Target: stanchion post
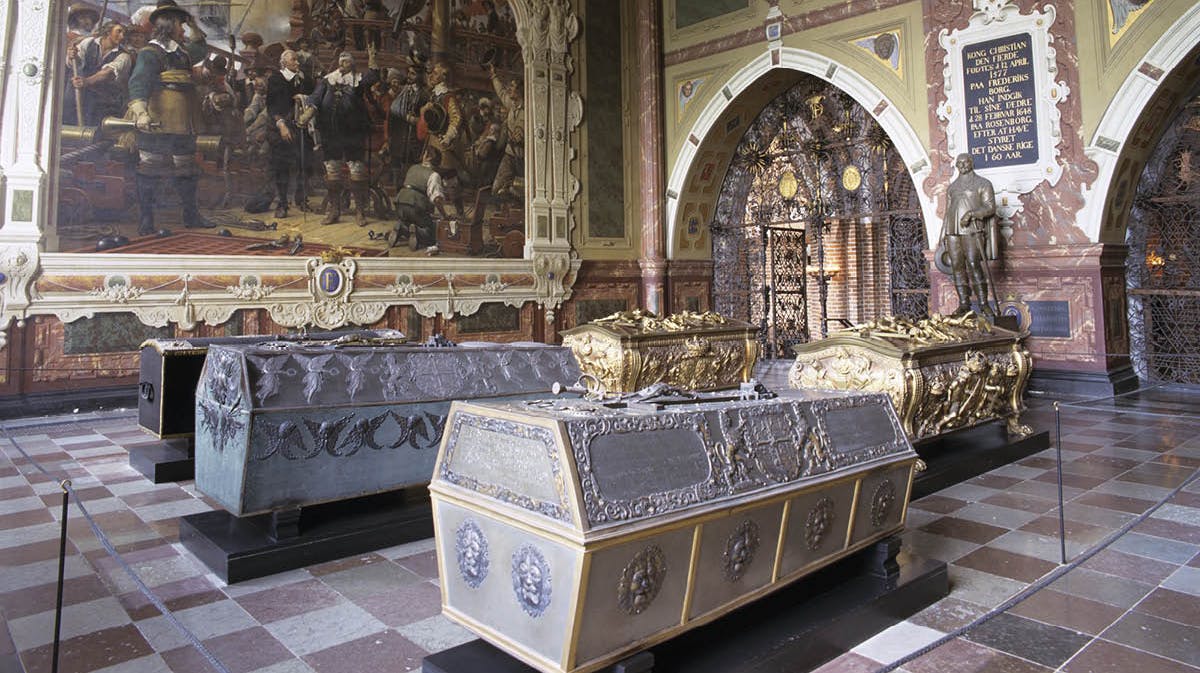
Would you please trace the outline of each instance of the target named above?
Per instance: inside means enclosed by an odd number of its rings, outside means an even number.
[[[1060,401],[1054,401],[1055,418],[1055,440],[1057,475],[1059,531],[1061,563],[1065,565],[1067,561],[1065,541],[1065,520],[1063,484],[1061,433],[1061,416]]]
[[[55,617],[51,669],[51,673],[57,673],[59,668],[60,639],[63,603],[65,564],[67,537],[69,495],[70,480],[63,480],[60,484],[62,492],[61,527]]]

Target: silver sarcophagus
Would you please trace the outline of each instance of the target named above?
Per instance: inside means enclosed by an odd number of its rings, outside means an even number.
[[[538,344],[482,344],[441,347],[336,340],[331,342],[288,342],[210,347],[196,395],[196,487],[236,516],[301,507],[428,483],[451,400],[480,398],[528,398],[547,394],[556,383],[574,383],[580,373],[568,348]]]
[[[444,613],[498,647],[542,671],[591,671],[719,616],[902,529],[917,458],[885,394],[833,394],[820,398],[791,390],[785,398],[739,400],[736,393],[721,402],[703,399],[670,406],[555,399],[512,403],[454,403],[430,485]]]

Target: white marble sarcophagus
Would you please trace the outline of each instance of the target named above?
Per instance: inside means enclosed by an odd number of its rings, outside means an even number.
[[[237,517],[295,508],[427,484],[451,400],[484,398],[519,399],[546,395],[556,383],[573,384],[581,374],[568,348],[538,344],[467,344],[445,347],[398,344],[335,342],[284,342],[210,347],[196,395],[196,487]]]
[[[692,401],[657,404],[556,399],[520,402],[453,404],[430,486],[444,613],[511,655],[545,672],[592,671],[717,617],[901,530],[917,458],[885,394],[832,394],[820,398],[791,390],[785,398],[739,400],[737,392],[712,402],[719,393],[693,395]]]

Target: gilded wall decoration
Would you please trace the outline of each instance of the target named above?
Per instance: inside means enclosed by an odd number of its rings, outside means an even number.
[[[852,39],[850,43],[870,54],[873,59],[891,70],[898,76],[903,77],[902,47],[901,42],[902,33],[900,29],[889,29],[874,34]]]
[[[1105,0],[1104,4],[1107,17],[1109,47],[1114,46],[1143,14],[1148,7],[1153,4],[1155,0]]]

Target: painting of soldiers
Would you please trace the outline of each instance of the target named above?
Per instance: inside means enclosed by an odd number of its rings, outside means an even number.
[[[132,0],[126,3],[79,2],[61,18],[75,29],[93,31],[59,43],[65,65],[56,83],[61,153],[54,244],[62,251],[96,251],[99,239],[126,241],[100,250],[171,254],[291,254],[255,245],[281,236],[303,237],[306,255],[329,245],[385,256],[432,255],[513,256],[524,250],[522,51],[514,36],[503,36],[513,11],[507,0],[436,3],[431,0],[255,0],[220,28],[220,41],[200,30],[213,11],[209,0]],[[454,25],[454,12],[470,17],[469,24]],[[440,59],[428,59],[436,41]],[[463,40],[480,42],[448,50]],[[507,197],[491,198],[494,187]]]
[[[385,129],[385,152],[392,170],[402,178],[408,167],[417,162],[421,152],[421,145],[417,131],[419,117],[421,110],[430,100],[430,93],[425,84],[423,67],[414,63],[407,68],[404,82],[391,100],[387,113]]]
[[[273,123],[268,135],[271,149],[270,167],[278,203],[274,216],[280,218],[289,217],[288,189],[293,173],[296,178],[294,203],[303,210],[307,209],[306,170],[312,152],[305,133],[299,122],[302,113],[297,113],[314,89],[313,83],[301,72],[298,56],[294,50],[286,50],[281,54],[279,68],[267,78],[266,107]]]
[[[70,78],[69,95],[64,99],[63,123],[87,126],[97,126],[104,117],[122,115],[125,109],[127,84],[133,65],[133,59],[124,48],[126,29],[116,21],[106,21],[95,35],[84,38],[69,46],[67,50]],[[84,118],[79,118],[79,111]]]
[[[214,226],[197,212],[197,189],[199,170],[196,161],[196,139],[200,106],[195,84],[192,78],[192,67],[207,56],[205,37],[190,14],[173,0],[160,0],[150,17],[153,33],[150,43],[139,51],[129,82],[129,113],[137,127],[137,193],[140,212],[138,235],[155,234],[154,211],[162,177],[166,175],[180,198],[184,227],[203,228]],[[191,38],[186,37],[185,26],[191,28]]]
[[[488,66],[494,90],[504,109],[503,140],[504,150],[492,186],[492,193],[495,198],[519,200],[523,199],[523,195],[515,186],[516,179],[524,175],[524,144],[525,122],[524,97],[520,82],[516,78],[504,84],[497,74],[494,66]]]
[[[366,164],[368,139],[371,131],[371,122],[366,99],[370,89],[378,80],[375,47],[369,47],[368,69],[364,72],[357,69],[354,55],[349,52],[340,53],[338,60],[338,68],[320,80],[308,100],[309,104],[317,110],[318,128],[325,160],[326,212],[322,224],[328,225],[336,223],[340,219],[343,191],[348,187],[354,199],[357,225],[367,225],[366,206],[369,198],[370,180]]]
[[[461,216],[463,212],[462,185],[471,182],[465,158],[469,141],[466,129],[466,121],[459,92],[453,82],[453,72],[451,64],[445,61],[438,61],[432,68],[429,79],[431,87],[431,100],[423,107],[422,120],[425,124],[429,144],[438,150],[441,158],[437,168],[443,179],[447,199],[453,203],[457,214]]]

